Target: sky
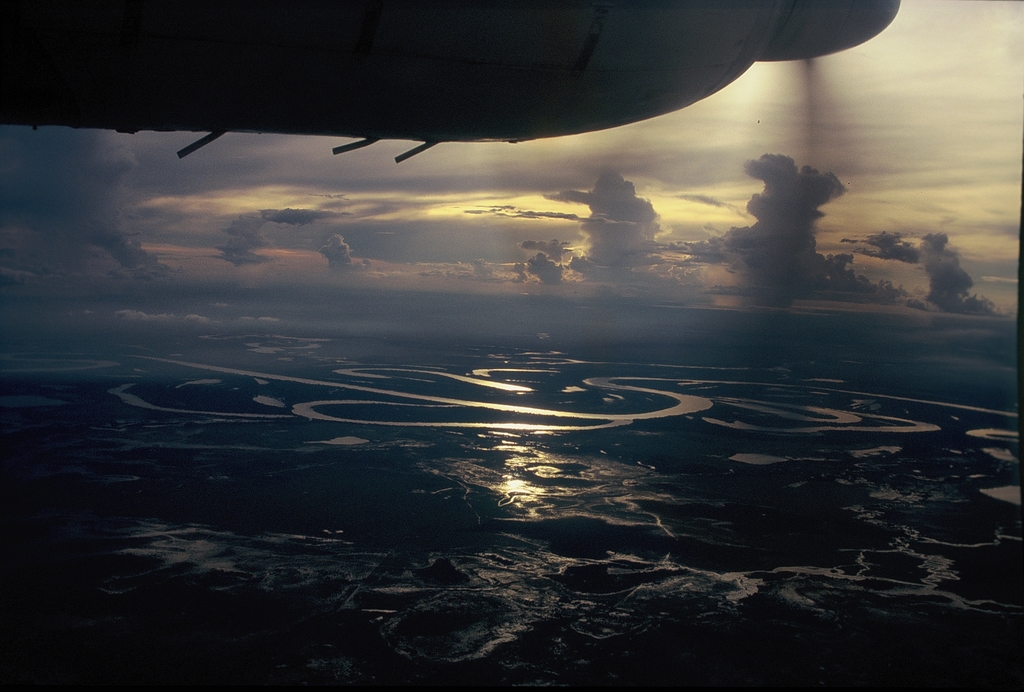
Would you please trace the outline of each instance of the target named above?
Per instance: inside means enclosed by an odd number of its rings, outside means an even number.
[[[556,299],[646,300],[652,303],[745,310],[841,310],[1014,316],[1016,308],[1024,91],[1024,2],[904,0],[898,16],[884,33],[859,47],[812,63],[756,63],[743,77],[703,102],[668,115],[606,131],[520,143],[444,143],[398,165],[392,158],[412,145],[391,140],[338,156],[330,154],[344,139],[231,133],[180,161],[174,152],[199,137],[195,133],[120,133],[55,127],[0,127],[0,301],[9,311],[45,298],[96,319],[177,322],[194,325],[287,319],[287,303],[327,303],[383,293],[417,296],[534,295]],[[247,290],[274,296],[278,312],[231,308],[226,296]]]

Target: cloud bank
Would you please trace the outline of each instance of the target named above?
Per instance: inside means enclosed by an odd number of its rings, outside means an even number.
[[[915,246],[899,233],[880,232],[859,240],[844,238],[841,242],[866,244],[869,248],[859,248],[856,252],[884,260],[890,260],[910,264],[922,264],[929,279],[928,302],[943,311],[953,313],[987,315],[995,314],[995,305],[985,297],[970,294],[969,290],[973,285],[973,279],[960,265],[959,254],[948,245],[949,241],[946,233],[925,234],[921,239],[919,246]],[[921,308],[927,307],[919,301],[908,301],[908,305]]]
[[[872,246],[870,250],[862,248],[857,251],[861,254],[887,260],[894,260],[906,263],[914,264],[920,261],[920,251],[913,244],[904,240],[900,233],[889,233],[884,231],[859,240],[844,238],[840,242],[847,243],[862,243]]]

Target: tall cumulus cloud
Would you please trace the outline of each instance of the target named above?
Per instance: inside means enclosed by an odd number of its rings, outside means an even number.
[[[823,291],[864,294],[879,302],[892,302],[905,293],[888,282],[874,283],[853,271],[853,254],[823,255],[817,252],[815,236],[817,221],[824,216],[821,207],[844,194],[846,189],[834,174],[821,172],[808,166],[798,167],[792,158],[777,154],[765,154],[758,159],[747,161],[744,168],[748,175],[765,183],[763,192],[753,195],[746,210],[758,220],[751,226],[732,229],[720,237],[687,245],[686,249],[698,261],[710,263],[732,263],[741,273],[755,302],[778,307],[788,307],[795,299]]]
[[[354,263],[350,247],[346,242],[343,236],[334,233],[320,249],[319,252],[328,260],[329,266],[332,270],[340,271],[363,268],[369,266],[369,261],[364,259],[361,263]]]
[[[137,278],[150,278],[167,273],[167,268],[142,247],[138,236],[132,233],[130,222],[123,217],[125,180],[137,164],[127,149],[108,147],[104,133],[58,129],[36,132],[26,128],[0,127],[0,189],[3,193],[0,208],[1,249],[0,260],[7,269],[34,275],[77,270],[88,257],[98,252],[112,258],[121,268]]]
[[[652,248],[653,239],[659,230],[658,216],[649,200],[638,197],[633,183],[624,179],[617,172],[605,171],[599,177],[593,189],[589,192],[570,190],[547,196],[552,200],[565,202],[587,204],[591,211],[590,217],[583,220],[581,226],[589,241],[589,250],[585,258],[593,264],[609,267],[623,267],[641,263]]]
[[[942,310],[949,312],[971,314],[994,314],[994,305],[989,299],[968,293],[973,285],[973,281],[967,272],[960,267],[958,254],[948,246],[948,236],[944,233],[926,234],[921,241],[921,256],[931,284],[927,299]]]
[[[810,291],[819,283],[823,273],[822,258],[816,251],[815,224],[824,215],[818,208],[844,194],[846,189],[833,173],[823,174],[808,166],[798,169],[792,158],[768,154],[745,164],[745,173],[765,183],[763,194],[755,194],[747,204],[747,211],[758,220],[753,226],[731,229],[722,240],[726,249],[741,255],[753,284],[765,293],[761,294],[768,304],[784,306],[789,305],[793,299]]]

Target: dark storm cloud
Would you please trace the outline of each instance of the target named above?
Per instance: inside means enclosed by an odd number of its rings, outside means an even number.
[[[690,254],[694,261],[710,264],[721,264],[729,262],[731,257],[727,250],[723,237],[713,237],[704,241],[672,243],[669,248]]]
[[[135,270],[140,268],[153,269],[158,269],[162,268],[153,256],[141,248],[140,242],[137,237],[132,237],[108,225],[97,224],[87,236],[92,244],[106,250],[123,268]]]
[[[769,305],[788,306],[795,298],[808,293],[828,282],[827,259],[816,252],[815,224],[823,215],[818,208],[845,193],[845,188],[832,173],[823,174],[808,166],[798,169],[792,158],[780,155],[766,154],[756,160],[746,161],[745,170],[749,176],[764,181],[764,192],[753,195],[746,208],[757,220],[752,226],[731,229],[717,242],[695,243],[691,245],[694,256],[708,261],[716,257],[730,255],[738,256],[759,299]]]
[[[287,208],[282,210],[267,209],[260,211],[261,217],[265,220],[271,222],[299,226],[309,224],[324,219],[330,219],[347,214],[325,210],[299,209]]]
[[[898,303],[909,296],[902,286],[897,286],[886,280],[881,280],[873,282],[863,275],[857,274],[851,266],[854,260],[853,254],[824,255],[821,265],[824,272],[816,288],[819,290],[858,294],[867,297],[873,302],[887,304]]]
[[[567,242],[552,239],[551,241],[541,241],[529,240],[523,241],[520,245],[521,248],[528,251],[538,251],[543,252],[550,256],[560,259],[562,255],[571,251],[567,246]]]
[[[141,247],[140,239],[128,232],[122,213],[125,180],[136,166],[134,156],[126,149],[109,147],[103,133],[62,129],[35,132],[27,128],[8,127],[0,129],[0,151],[4,157],[0,170],[0,188],[3,192],[3,202],[0,206],[0,224],[11,247],[0,261],[10,268],[40,274],[59,272],[74,268],[90,255],[90,248],[99,248],[135,277],[148,278],[166,273],[167,269]]]
[[[820,207],[844,194],[846,189],[834,174],[820,172],[807,166],[798,169],[792,158],[781,155],[766,154],[756,160],[750,160],[744,165],[747,174],[765,183],[763,192],[752,196],[746,210],[758,220],[751,226],[732,229],[720,237],[681,246],[699,263],[732,263],[744,276],[755,299],[760,303],[781,307],[789,306],[794,299],[820,291],[862,294],[877,302],[893,302],[906,295],[903,290],[886,281],[874,283],[853,271],[853,254],[823,255],[816,251],[816,222],[823,216]]]
[[[574,271],[584,275],[593,274],[596,268],[594,264],[585,258],[574,256],[569,263],[568,267]]]
[[[946,312],[970,314],[994,314],[994,304],[984,297],[969,294],[969,290],[973,285],[973,281],[967,272],[960,267],[958,254],[948,246],[948,236],[944,233],[927,234],[922,238],[921,249],[921,256],[930,281],[930,288],[927,298],[930,302]]]
[[[321,247],[319,251],[328,261],[330,268],[334,270],[347,270],[363,268],[369,264],[367,260],[357,264],[353,262],[350,246],[345,241],[344,237],[338,234],[335,234],[330,237],[325,245]]]
[[[582,221],[582,229],[589,237],[590,247],[587,259],[594,264],[612,267],[630,266],[642,261],[651,249],[654,236],[660,229],[657,222],[658,216],[649,200],[638,197],[633,183],[625,180],[618,173],[607,171],[600,175],[593,189],[589,192],[570,190],[547,196],[551,200],[564,202],[587,204],[591,211],[590,217]]]
[[[515,266],[516,271],[519,272],[521,280],[525,280],[525,275],[529,275],[535,277],[543,283],[551,285],[561,283],[563,270],[562,265],[553,261],[544,252],[539,252],[525,263],[517,263]]]
[[[969,274],[960,266],[958,253],[948,246],[948,237],[945,233],[929,234],[923,237],[918,248],[896,233],[881,232],[863,239],[842,239],[846,243],[862,243],[870,246],[874,249],[858,249],[860,253],[881,259],[897,261],[910,264],[922,263],[929,278],[930,285],[927,300],[940,309],[947,312],[969,314],[994,314],[994,304],[984,297],[970,294],[969,290],[974,284]],[[913,301],[907,304],[924,310],[928,307],[919,301]]]
[[[859,253],[887,260],[894,260],[912,264],[919,263],[921,255],[920,250],[911,243],[903,239],[900,233],[889,233],[884,231],[859,240],[844,238],[840,242],[847,243],[862,243],[871,246],[875,249],[858,249]]]
[[[229,236],[227,243],[219,248],[222,253],[220,258],[237,266],[267,262],[268,258],[256,254],[252,251],[262,248],[269,247],[270,243],[261,230],[265,222],[263,218],[243,214],[222,231]]]

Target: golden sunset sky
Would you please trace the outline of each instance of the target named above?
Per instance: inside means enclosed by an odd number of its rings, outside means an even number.
[[[406,290],[575,294],[610,291],[694,304],[743,305],[729,294],[746,281],[736,262],[699,262],[686,249],[756,222],[745,206],[765,185],[744,172],[745,162],[776,153],[838,177],[846,193],[822,206],[815,237],[820,255],[854,254],[852,269],[872,282],[887,280],[904,288],[906,300],[924,301],[930,286],[923,264],[880,259],[872,246],[854,242],[885,231],[918,248],[926,234],[947,234],[948,250],[975,282],[969,293],[986,297],[1005,315],[1015,311],[1021,182],[1024,76],[1024,3],[944,0],[904,0],[895,22],[879,36],[858,48],[814,61],[811,106],[807,95],[807,67],[800,63],[757,63],[739,80],[691,107],[647,121],[600,132],[520,143],[444,143],[397,166],[392,157],[411,147],[409,142],[389,141],[336,157],[329,151],[345,139],[231,133],[181,161],[174,152],[197,138],[193,133],[118,133],[53,128],[2,127],[2,144],[9,161],[3,187],[35,205],[48,205],[44,222],[7,218],[0,233],[6,252],[0,259],[10,296],[73,285],[88,292],[91,280],[132,282],[146,269],[148,278],[172,286],[220,284],[251,286],[360,284]],[[569,268],[571,258],[596,258],[595,236],[584,228],[592,210],[562,193],[592,191],[601,174],[616,174],[633,185],[636,198],[648,201],[658,218],[644,230],[643,261],[588,275]],[[119,260],[102,241],[85,241],[74,229],[98,214],[116,217],[118,231],[143,259]],[[545,282],[524,264],[551,239],[565,245],[559,282]],[[331,270],[324,249],[334,235],[342,236],[348,257]]]

